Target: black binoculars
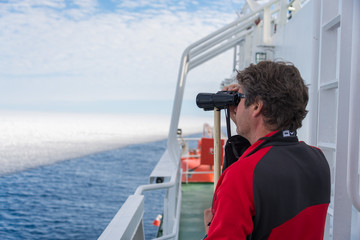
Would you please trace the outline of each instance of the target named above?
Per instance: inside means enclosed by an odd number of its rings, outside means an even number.
[[[244,97],[244,95],[240,93],[232,91],[220,91],[216,93],[199,93],[196,98],[196,103],[199,108],[203,108],[206,111],[214,110],[215,107],[219,109],[224,109],[230,106],[237,106],[242,98]]]

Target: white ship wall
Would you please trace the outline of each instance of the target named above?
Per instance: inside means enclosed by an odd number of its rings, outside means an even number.
[[[299,70],[307,85],[309,83],[309,92],[310,94],[312,85],[311,80],[312,70],[314,66],[318,66],[313,62],[313,45],[314,25],[313,1],[311,1],[303,7],[299,12],[295,14],[289,22],[283,27],[277,30],[278,32],[274,35],[273,42],[275,49],[274,59],[288,61],[292,62]],[[303,127],[298,131],[299,139],[300,139],[311,144],[310,133],[311,130],[310,125],[310,120],[313,116],[311,107],[316,100],[314,97],[310,96],[308,107],[309,112],[306,118],[303,122]]]

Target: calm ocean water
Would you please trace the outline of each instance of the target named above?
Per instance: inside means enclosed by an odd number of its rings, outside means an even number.
[[[148,178],[153,168],[165,150],[166,146],[166,140],[151,143],[131,145],[120,149],[102,152],[41,167],[0,177],[0,239],[97,239],[106,227],[126,199],[129,194],[133,194],[139,184],[148,184]],[[161,213],[163,202],[163,192],[145,193],[145,209],[150,211],[144,215],[144,225],[147,240],[155,236],[157,228],[151,225],[156,215]],[[155,198],[150,202],[148,198]]]

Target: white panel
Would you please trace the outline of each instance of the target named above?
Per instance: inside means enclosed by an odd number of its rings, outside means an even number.
[[[325,23],[329,22],[330,21],[335,17],[338,15],[339,9],[339,1],[341,0],[325,0],[324,2],[323,0],[323,5],[325,5],[322,10],[323,10],[322,15],[322,22]]]
[[[328,83],[333,82],[337,79],[336,75],[337,63],[337,48],[338,42],[337,40],[338,32],[335,28],[335,30],[323,31],[322,37],[321,56],[321,67],[320,69],[321,73],[320,80],[320,84]]]
[[[336,143],[336,127],[337,121],[336,123],[337,115],[337,100],[338,98],[337,89],[330,90],[320,90],[319,109],[318,140],[319,142],[324,143],[328,143],[332,144]]]
[[[298,138],[310,144],[316,144],[310,141],[310,134],[312,123],[310,123],[312,117],[316,119],[313,112],[317,110],[313,108],[313,102],[317,102],[316,97],[311,95],[311,91],[317,91],[317,86],[311,81],[312,75],[313,67],[317,65],[317,60],[313,59],[314,50],[313,47],[313,41],[318,38],[313,36],[314,32],[314,17],[313,8],[315,3],[314,1],[310,1],[288,21],[286,25],[277,29],[277,33],[273,36],[275,45],[274,59],[279,60],[291,61],[299,70],[303,79],[309,86],[309,102],[307,108],[309,112],[303,123],[303,127],[298,132]]]
[[[331,173],[331,183],[333,186],[335,179],[334,180],[335,173],[335,150],[333,149],[326,148],[320,147],[323,152],[325,156],[328,161]],[[333,192],[332,193],[333,195]]]

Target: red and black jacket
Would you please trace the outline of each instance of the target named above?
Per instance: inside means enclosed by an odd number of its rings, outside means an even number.
[[[327,210],[330,200],[330,170],[326,159],[320,149],[309,146],[303,142],[299,142],[295,132],[285,131],[277,131],[269,134],[249,147],[239,159],[224,171],[218,182],[214,196],[212,209],[214,214],[206,240],[213,239],[244,239],[309,240],[323,240],[324,229]]]

